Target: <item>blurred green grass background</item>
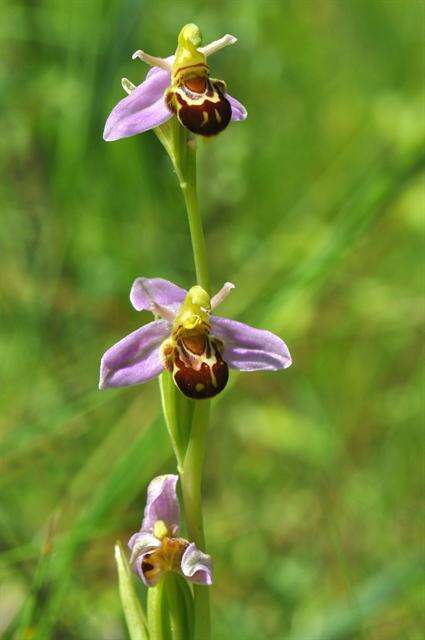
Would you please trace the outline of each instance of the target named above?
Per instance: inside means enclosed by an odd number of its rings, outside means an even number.
[[[153,133],[110,144],[101,141],[104,120],[121,95],[120,77],[140,83],[147,69],[130,57],[137,47],[163,57],[173,51],[179,28],[189,20],[200,24],[206,42],[233,32],[240,42],[211,59],[213,75],[227,80],[229,91],[247,105],[249,118],[200,148],[200,193],[215,290],[227,279],[237,286],[221,313],[278,332],[288,343],[295,359],[292,369],[276,374],[232,375],[232,388],[214,401],[205,479],[206,531],[215,566],[215,584],[212,590],[216,639],[363,640],[423,639],[423,518],[421,514],[423,393],[420,331],[423,314],[421,255],[423,233],[424,103],[423,66],[424,2],[413,0],[220,1],[54,0],[3,2],[1,10],[2,55],[0,63],[2,103],[1,168],[1,382],[0,631],[5,640],[85,639],[116,640],[127,638],[118,598],[113,553],[114,540],[125,541],[139,527],[147,483],[153,475],[175,469],[161,416],[157,384],[102,393],[97,391],[99,357],[106,348],[150,318],[132,310],[127,296],[135,276],[161,276],[190,287],[194,277],[184,206],[166,156]]]

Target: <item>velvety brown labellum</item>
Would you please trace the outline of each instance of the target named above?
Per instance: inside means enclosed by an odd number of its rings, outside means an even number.
[[[164,350],[164,355],[166,359],[166,366],[172,373],[174,381],[183,394],[191,398],[198,399],[211,398],[223,390],[227,383],[229,374],[228,367],[221,354],[222,343],[209,335],[199,334],[190,336],[178,338],[175,342],[172,352],[167,346]]]
[[[196,77],[189,78],[178,87],[173,87],[168,90],[165,97],[167,105],[175,114],[182,125],[194,133],[208,137],[219,133],[226,128],[231,119],[232,111],[231,106],[224,94],[225,86],[222,81]]]

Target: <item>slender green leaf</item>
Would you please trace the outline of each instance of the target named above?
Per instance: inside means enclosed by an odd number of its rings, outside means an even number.
[[[120,543],[117,543],[115,547],[115,557],[118,573],[120,597],[129,633],[131,640],[148,640],[149,638],[146,626],[146,618],[141,604],[133,584],[133,576],[130,570],[127,559]]]

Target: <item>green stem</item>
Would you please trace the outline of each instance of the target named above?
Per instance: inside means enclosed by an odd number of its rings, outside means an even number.
[[[166,593],[171,626],[172,636],[173,640],[192,640],[193,636],[192,622],[193,612],[193,604],[186,599],[186,589],[188,589],[186,580],[179,575],[171,572],[164,577]],[[192,599],[190,592],[188,596]]]
[[[192,243],[197,282],[207,293],[210,293],[210,282],[207,264],[205,259],[206,247],[201,218],[199,210],[197,197],[196,182],[194,177],[194,182],[187,182],[180,185],[182,189],[185,200]],[[194,174],[196,174],[196,160],[194,157]],[[189,152],[194,154],[196,152]]]
[[[202,474],[206,445],[207,428],[209,419],[209,415],[210,401],[196,401],[190,436],[182,469],[181,478],[187,528],[190,539],[203,549],[205,546],[205,538],[203,528],[201,482],[202,482]]]
[[[196,401],[191,432],[181,475],[181,480],[185,513],[189,539],[194,541],[200,549],[205,550],[205,538],[203,525],[202,504],[202,473],[206,447],[206,440],[209,418],[210,401]],[[210,614],[210,590],[208,586],[194,585],[195,640],[209,640],[211,623]]]
[[[206,439],[208,428],[210,401],[194,401],[194,412],[191,429],[182,470],[180,474],[188,535],[189,539],[194,541],[199,548],[205,551],[205,538],[203,526],[202,503],[202,472],[205,455]],[[176,133],[178,150],[175,164],[176,170],[184,197],[187,211],[196,273],[197,283],[210,293],[210,284],[205,241],[197,194],[196,167],[196,147],[195,140],[190,138],[187,131],[178,125]],[[195,630],[194,634],[195,640],[210,640],[210,616],[209,587],[194,585],[194,592]]]
[[[202,220],[199,209],[197,193],[196,164],[196,138],[181,126],[176,121],[173,130],[173,137],[175,153],[172,158],[182,192],[185,200],[191,239],[197,282],[202,287],[210,294],[210,283],[205,240],[203,229]]]
[[[165,124],[155,128],[155,132],[170,157],[184,197],[187,211],[197,282],[201,286],[210,294],[210,283],[205,241],[201,217],[199,209],[197,194],[196,163],[196,137],[187,130],[181,126],[176,118],[172,118]]]
[[[148,588],[147,601],[147,612],[149,636],[151,640],[171,640],[171,632],[169,622],[168,609],[164,591],[165,587],[165,582],[163,577],[156,586]]]
[[[202,511],[202,474],[209,417],[210,401],[187,401],[193,410],[193,416],[190,424],[191,411],[184,411],[177,398],[180,392],[174,386],[174,396],[166,391],[162,382],[162,395],[164,411],[175,451],[180,474],[188,536],[200,549],[205,550],[205,541]],[[193,136],[173,118],[166,126],[162,126],[157,134],[170,156],[184,197],[188,218],[197,282],[206,292],[210,294],[210,283],[205,241],[197,194],[196,165],[196,142]],[[209,640],[211,636],[210,629],[210,618],[209,587],[194,585],[194,596],[195,627],[194,634],[195,640]],[[181,425],[185,417],[188,424]],[[182,439],[185,440],[183,448],[181,445]]]

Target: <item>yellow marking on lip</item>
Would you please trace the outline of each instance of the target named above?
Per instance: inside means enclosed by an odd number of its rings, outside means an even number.
[[[202,391],[205,387],[206,386],[202,383],[197,383],[195,387],[195,390],[198,392]]]
[[[217,388],[218,386],[217,379],[212,366],[210,366],[210,372],[211,380],[213,387]]]
[[[204,126],[208,123],[209,117],[209,115],[207,111],[202,111],[203,119],[203,121],[200,126]]]
[[[222,118],[218,110],[216,109],[214,109],[214,112],[218,123],[221,123],[222,119]]]

